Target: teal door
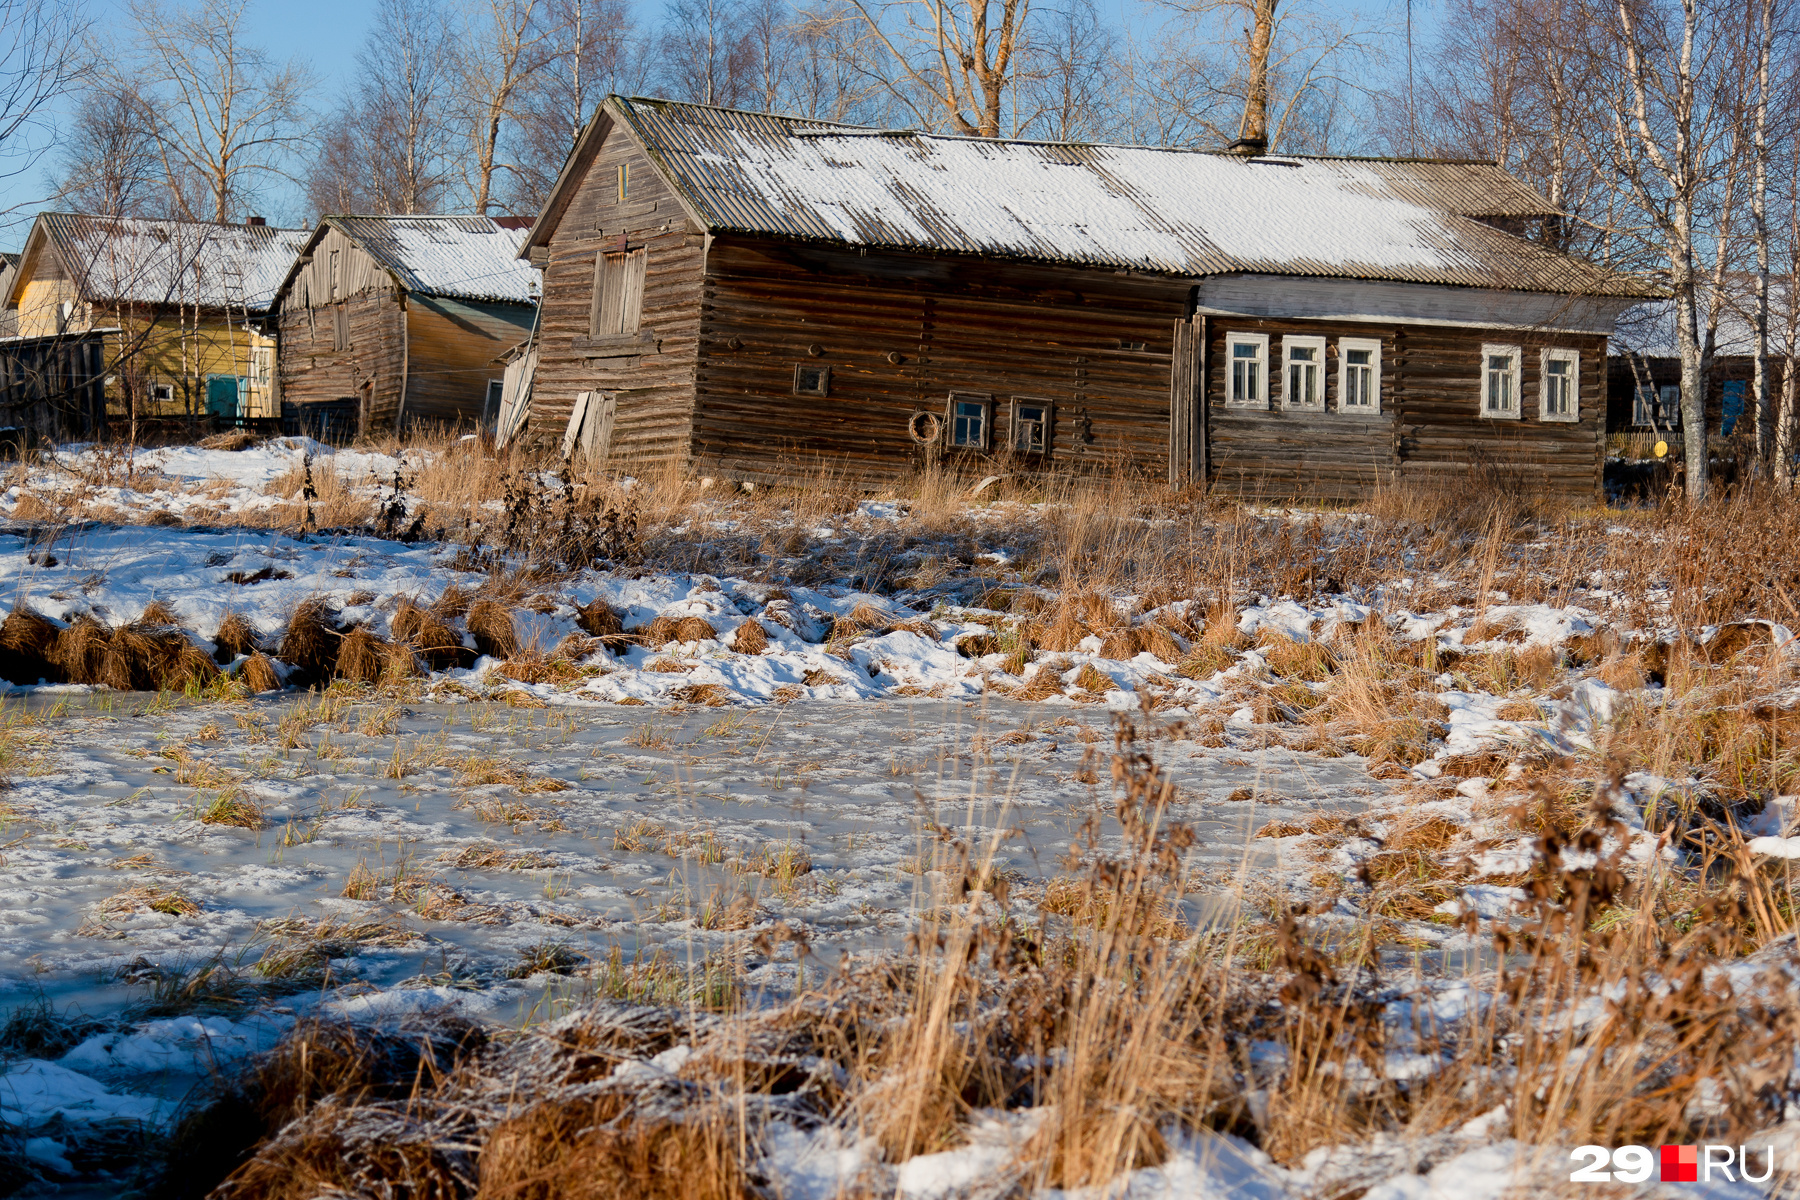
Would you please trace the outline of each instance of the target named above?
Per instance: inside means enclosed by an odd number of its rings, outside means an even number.
[[[239,414],[238,393],[238,379],[234,377],[212,376],[207,379],[205,407],[207,416],[236,420]]]

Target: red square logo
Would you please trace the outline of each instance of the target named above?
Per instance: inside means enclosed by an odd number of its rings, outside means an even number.
[[[1661,1145],[1660,1178],[1662,1182],[1698,1182],[1698,1147],[1694,1145]]]

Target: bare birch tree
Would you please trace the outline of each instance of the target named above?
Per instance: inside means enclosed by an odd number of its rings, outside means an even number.
[[[448,107],[455,78],[453,34],[440,9],[426,0],[380,0],[358,56],[356,83],[335,116],[307,181],[308,200],[315,214],[356,212],[417,213],[437,211],[451,181],[454,131]]]
[[[892,65],[893,74],[882,81],[898,104],[911,111],[925,128],[947,128],[964,136],[1001,137],[1005,131],[1009,90],[1014,86],[1032,12],[1029,0],[851,0],[886,53],[883,61]]]
[[[0,0],[0,179],[12,179],[36,169],[52,143],[51,118],[58,102],[91,75],[94,63],[88,48],[92,23],[78,0]]]
[[[244,0],[200,0],[191,8],[170,8],[158,0],[132,0],[128,10],[138,45],[137,74],[118,81],[118,86],[137,88],[156,120],[159,155],[178,206],[192,207],[183,176],[190,176],[210,210],[184,213],[223,222],[264,187],[293,179],[290,166],[310,134],[308,99],[315,82],[311,72],[296,60],[281,62],[243,38]]]
[[[575,138],[606,94],[644,91],[651,64],[647,45],[625,0],[547,0],[540,15],[550,33],[551,57],[522,93],[514,129],[515,174],[506,192],[508,207],[517,213],[534,213],[540,208],[563,165]]]
[[[516,175],[519,166],[508,155],[504,135],[519,114],[527,92],[540,73],[559,56],[554,25],[544,20],[545,0],[470,0],[457,52],[463,63],[457,109],[464,127],[467,146],[463,169],[473,211],[485,215],[493,205],[497,178]]]
[[[78,211],[106,216],[148,215],[168,208],[157,145],[154,118],[135,94],[105,84],[86,92],[57,153],[60,170],[54,181],[57,202]]]
[[[748,6],[743,0],[672,0],[666,5],[659,34],[661,78],[670,95],[699,104],[738,107],[753,96],[754,54]]]

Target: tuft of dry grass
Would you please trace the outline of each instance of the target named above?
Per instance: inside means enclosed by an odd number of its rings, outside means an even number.
[[[58,627],[48,619],[26,607],[18,605],[0,623],[0,679],[27,685],[59,677],[57,658]]]
[[[731,636],[730,648],[739,653],[753,655],[759,655],[765,652],[771,642],[760,621],[751,617],[742,622]]]
[[[323,682],[329,679],[337,660],[340,635],[332,612],[324,599],[314,598],[302,602],[293,614],[275,655],[298,671],[303,682]]]
[[[513,658],[519,652],[520,642],[512,615],[506,608],[492,600],[482,599],[475,602],[468,610],[466,622],[470,634],[474,640],[479,654],[501,659]]]

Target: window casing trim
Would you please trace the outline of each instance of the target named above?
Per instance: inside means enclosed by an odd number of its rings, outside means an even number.
[[[1377,338],[1339,337],[1337,341],[1338,357],[1338,383],[1336,409],[1347,415],[1379,415],[1382,410],[1382,342]],[[1365,404],[1346,404],[1346,398],[1361,390],[1353,384],[1353,372],[1366,372],[1367,392],[1370,401]],[[1350,352],[1367,352],[1370,360],[1365,364],[1351,364]]]
[[[991,447],[994,403],[992,393],[950,392],[947,398],[944,437],[949,448],[985,452]],[[977,410],[967,410],[963,406],[977,406]]]
[[[1291,410],[1324,412],[1326,388],[1326,338],[1321,335],[1284,335],[1281,340],[1281,365],[1282,408]],[[1291,354],[1295,349],[1313,351],[1312,358],[1296,363]],[[1311,396],[1305,396],[1309,374],[1305,369],[1310,366]],[[1300,393],[1297,399],[1295,389],[1296,373],[1300,378]]]
[[[1490,419],[1518,420],[1521,416],[1522,348],[1516,344],[1483,343],[1481,347],[1479,397],[1479,416]],[[1491,360],[1502,356],[1510,358],[1510,367],[1496,368]]]
[[[1015,453],[1047,456],[1051,453],[1054,437],[1054,404],[1050,400],[1028,396],[1013,396],[1010,403],[1008,437],[1009,448]],[[1022,439],[1033,431],[1028,427],[1036,425],[1037,441],[1035,445],[1022,444]],[[1041,415],[1034,421],[1028,421],[1025,414],[1034,409]]]
[[[1547,347],[1541,351],[1538,395],[1539,421],[1557,423],[1578,423],[1580,419],[1580,355],[1577,350],[1561,347]],[[1566,364],[1567,412],[1556,409],[1553,393],[1557,376],[1553,375],[1551,368],[1553,363]]]
[[[1225,338],[1225,395],[1227,407],[1265,410],[1269,407],[1270,383],[1268,378],[1269,334],[1227,331]],[[1254,355],[1240,358],[1235,351],[1240,345],[1254,347]]]

